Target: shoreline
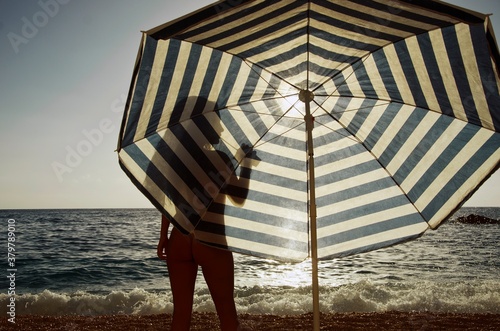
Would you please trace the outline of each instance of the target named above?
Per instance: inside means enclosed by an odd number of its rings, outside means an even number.
[[[409,312],[391,311],[387,312],[353,313],[321,313],[321,330],[362,330],[366,331],[395,330],[500,330],[500,314]],[[66,315],[60,316],[24,315],[16,316],[15,324],[9,323],[5,317],[0,323],[0,330],[10,330],[15,329],[28,331],[33,330],[106,330],[110,331],[127,330],[168,330],[171,318],[171,314],[160,314],[156,315],[114,315],[92,316]],[[312,329],[312,313],[297,315],[240,314],[239,318],[243,330],[276,331],[295,331]],[[219,330],[217,314],[213,313],[202,313],[193,313],[191,330],[206,331]]]

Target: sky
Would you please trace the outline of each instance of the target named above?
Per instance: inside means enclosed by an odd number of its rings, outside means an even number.
[[[119,167],[116,148],[121,120],[142,32],[214,2],[210,0],[148,0],[144,1],[130,0],[0,0],[0,209],[75,208],[149,208],[153,206],[136,188]],[[467,202],[466,206],[500,206],[500,171],[496,172]],[[500,2],[493,0],[454,0],[448,2],[484,13],[493,14],[492,19],[495,31],[500,35]]]

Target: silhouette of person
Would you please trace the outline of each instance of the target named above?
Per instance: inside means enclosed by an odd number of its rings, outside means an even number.
[[[234,265],[232,252],[207,245],[199,241],[193,234],[185,235],[174,227],[169,238],[167,234],[170,223],[169,217],[162,215],[161,233],[157,248],[157,254],[160,259],[167,261],[174,306],[171,330],[175,331],[190,330],[194,291],[198,268],[200,266],[215,305],[222,331],[232,331],[239,330],[239,325],[234,297]],[[231,160],[225,153],[213,147],[220,141],[220,136],[223,130],[218,116],[214,113],[206,118],[213,129],[203,132],[206,139],[203,153],[208,156],[215,168],[227,178],[220,189],[219,195],[214,200],[229,198],[234,205],[242,205],[248,193],[248,180],[251,171],[252,159],[244,158],[241,164],[241,169],[239,178],[235,175]],[[212,213],[209,205],[207,212],[202,215],[203,221],[219,224],[223,223],[223,216],[220,211]],[[221,176],[216,174],[211,174],[202,177],[210,179],[215,182],[201,182],[200,186],[205,187],[212,185],[221,186],[220,180]],[[248,145],[242,145],[241,149],[247,155],[254,153]]]

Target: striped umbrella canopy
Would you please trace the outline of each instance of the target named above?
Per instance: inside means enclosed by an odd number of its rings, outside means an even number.
[[[386,0],[240,1],[229,0],[217,2],[186,16],[145,32],[140,47],[119,139],[118,153],[121,167],[146,197],[184,233],[192,233],[200,241],[237,252],[281,260],[294,261],[326,259],[369,251],[419,237],[429,228],[436,228],[464,203],[471,195],[500,165],[500,138],[499,53],[488,16],[438,1]],[[313,275],[318,272],[313,261]]]

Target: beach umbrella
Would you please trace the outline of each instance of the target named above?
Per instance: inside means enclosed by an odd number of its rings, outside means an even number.
[[[183,17],[143,33],[119,138],[118,153],[120,166],[146,197],[184,233],[191,233],[202,242],[237,252],[286,261],[312,260],[314,317],[315,329],[319,326],[317,260],[357,254],[417,238],[430,228],[436,228],[459,208],[498,167],[500,158],[500,140],[499,53],[488,16],[438,1],[333,0],[297,1],[228,0],[215,3]]]

